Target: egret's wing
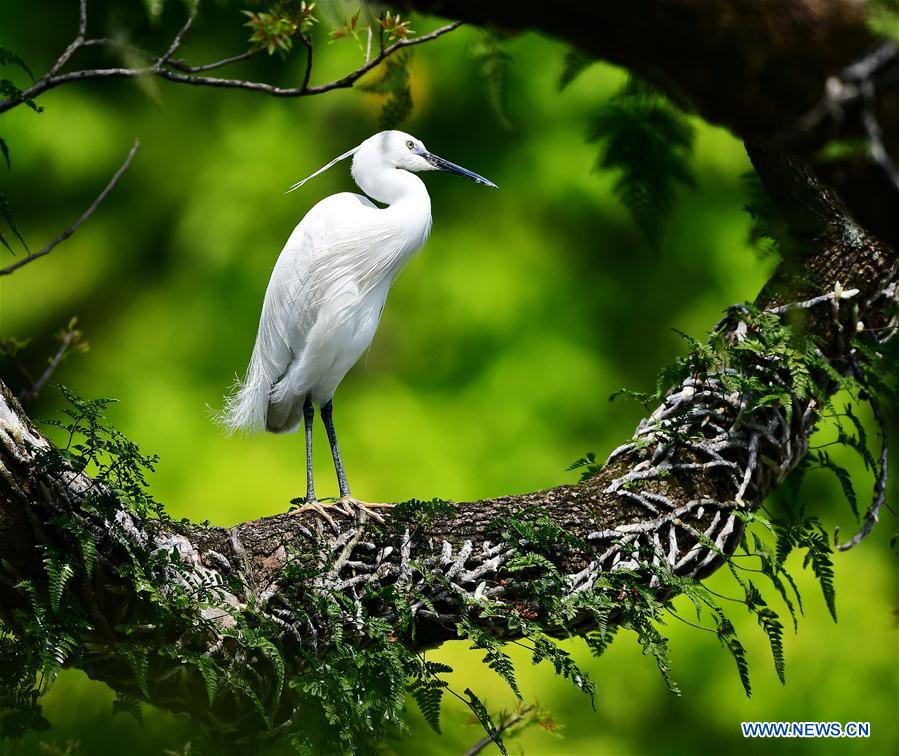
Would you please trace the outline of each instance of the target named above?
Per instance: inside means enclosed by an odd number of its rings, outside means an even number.
[[[318,339],[325,338],[329,329],[337,328],[354,314],[356,306],[386,277],[394,274],[403,252],[409,245],[405,230],[365,197],[348,192],[327,197],[311,209],[290,236],[275,265],[265,296],[255,345],[247,374],[239,389],[229,400],[221,419],[229,429],[259,429],[264,427],[273,388],[291,370],[295,374],[289,385],[280,386],[284,392],[300,397],[308,378],[301,358],[314,328]]]
[[[349,193],[342,193],[325,199],[313,208],[295,229],[278,258],[266,292],[257,339],[257,348],[271,382],[277,381],[303,349],[310,331],[337,288],[343,283],[357,280],[360,263],[377,242],[378,226],[376,222],[377,207],[365,197]]]

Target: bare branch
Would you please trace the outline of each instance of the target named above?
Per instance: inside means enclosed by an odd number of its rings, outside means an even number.
[[[182,60],[173,59],[168,62],[170,66],[186,73],[198,73],[206,71],[218,69],[235,63],[242,62],[251,58],[263,50],[263,48],[254,48],[254,49],[235,55],[207,64],[196,66],[191,66]]]
[[[242,89],[264,93],[274,97],[291,98],[316,95],[338,89],[350,88],[363,76],[399,50],[429,42],[461,26],[461,22],[454,22],[423,36],[398,41],[382,50],[378,55],[344,77],[319,85],[309,86],[308,81],[311,74],[312,54],[312,42],[304,40],[307,46],[307,66],[302,85],[298,87],[280,87],[264,82],[221,77],[195,76],[195,72],[211,70],[249,58],[258,51],[250,51],[204,66],[192,67],[182,61],[172,62],[169,57],[180,44],[182,38],[191,25],[188,21],[178,34],[166,54],[158,58],[145,51],[133,48],[146,57],[152,64],[143,68],[116,67],[78,70],[62,74],[58,72],[76,50],[83,46],[114,45],[112,41],[101,38],[86,41],[80,37],[73,42],[49,72],[20,95],[0,101],[0,114],[61,85],[77,81],[154,76],[177,83],[218,88]]]
[[[124,162],[115,173],[106,186],[82,215],[69,227],[42,249],[19,260],[0,270],[0,276],[8,275],[20,268],[48,254],[59,244],[74,234],[78,229],[98,208],[114,188],[121,177],[129,168],[140,145],[139,139],[135,141]]]

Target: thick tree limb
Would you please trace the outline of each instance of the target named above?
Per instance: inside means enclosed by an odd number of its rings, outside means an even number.
[[[201,648],[213,658],[230,653],[224,633],[249,606],[281,628],[280,643],[309,651],[329,644],[328,627],[298,620],[289,608],[288,594],[343,596],[347,605],[390,622],[403,642],[421,649],[454,637],[463,607],[472,621],[497,634],[510,632],[488,612],[478,613],[479,602],[497,602],[537,622],[550,635],[560,631],[540,606],[527,603],[523,582],[505,568],[520,543],[504,541],[494,524],[500,518],[549,517],[582,545],[553,555],[571,597],[592,589],[601,576],[654,563],[681,577],[703,577],[721,565],[721,554],[733,552],[743,528],[738,512],[755,510],[804,455],[821,407],[814,397],[794,397],[791,414],[777,405],[745,414],[753,396],[725,390],[722,375],[686,378],[638,428],[633,439],[616,449],[601,472],[588,481],[524,495],[458,504],[424,523],[414,520],[414,506],[388,516],[386,531],[366,521],[336,516],[333,530],[313,513],[279,515],[226,528],[139,520],[120,507],[113,517],[82,505],[97,487],[86,475],[47,465],[49,444],[31,424],[13,397],[4,388],[0,409],[0,614],[14,628],[28,599],[17,586],[25,579],[44,581],[41,546],[73,549],[57,525],[61,517],[81,523],[95,538],[98,551],[92,578],[75,587],[96,617],[79,653],[70,662],[116,689],[140,695],[141,684],[116,649],[126,640],[117,629],[127,616],[140,615],[143,599],[116,570],[122,560],[121,537],[148,560],[171,552],[184,567],[168,579],[216,587],[217,601],[196,606],[197,622],[185,627],[152,627],[138,640],[150,655],[147,689],[150,700],[226,730],[239,728],[249,713],[228,699],[207,703],[199,676],[157,652],[163,647]],[[895,329],[898,260],[894,252],[856,227],[830,193],[820,188],[799,162],[756,148],[751,155],[774,196],[802,197],[805,214],[823,218],[797,270],[795,261],[781,271],[760,297],[759,304],[788,317],[801,311],[834,368],[843,373],[853,370],[845,332],[861,323],[887,338]],[[415,634],[402,633],[393,609],[378,598],[387,586],[420,597],[411,607]],[[733,308],[717,329],[734,343],[748,337],[745,310]],[[276,723],[289,716],[290,704],[275,694],[272,676],[261,675],[259,692],[264,702],[274,702]],[[314,554],[320,559],[304,585],[283,578],[291,564]],[[782,365],[763,357],[750,369],[774,383],[786,380]],[[591,616],[572,617],[569,626],[589,628]],[[286,654],[289,665],[301,664],[302,654]],[[354,637],[351,615],[343,637]],[[826,395],[829,379],[819,377]]]

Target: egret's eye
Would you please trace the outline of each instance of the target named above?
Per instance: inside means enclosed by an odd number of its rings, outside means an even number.
[[[410,140],[406,142],[406,146],[411,150],[415,148],[414,142]]]

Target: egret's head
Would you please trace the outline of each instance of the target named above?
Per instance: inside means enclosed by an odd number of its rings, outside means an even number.
[[[420,172],[438,170],[449,172],[491,187],[497,187],[494,183],[475,173],[450,162],[429,152],[422,142],[413,136],[402,131],[390,130],[375,134],[360,145],[353,158],[353,172],[355,177],[357,171],[379,167],[386,167],[404,170],[415,173]]]
[[[292,191],[326,170],[338,162],[352,156],[352,174],[358,185],[375,198],[379,198],[377,192],[372,192],[368,189],[384,172],[398,169],[414,173],[426,171],[441,170],[459,175],[481,184],[496,188],[495,184],[480,175],[452,163],[429,152],[421,141],[406,133],[394,130],[378,132],[354,148],[339,156],[306,178],[293,185],[288,191]]]

